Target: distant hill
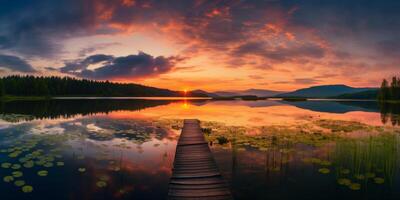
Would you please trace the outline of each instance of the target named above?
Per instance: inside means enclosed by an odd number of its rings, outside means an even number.
[[[250,89],[246,90],[242,90],[226,91],[220,91],[214,92],[212,93],[222,97],[233,96],[244,96],[249,95],[261,97],[270,97],[283,93],[282,91],[278,91],[262,89]]]
[[[378,89],[370,89],[372,90],[368,90],[360,92],[352,93],[348,93],[337,96],[332,97],[330,98],[345,99],[365,99],[376,100],[378,96]]]
[[[190,92],[194,94],[201,95],[211,97],[218,97],[220,96],[214,93],[209,92],[202,90],[194,90]]]
[[[375,88],[356,88],[344,85],[324,85],[320,86],[315,86],[307,88],[297,90],[292,92],[276,95],[276,97],[297,97],[316,98],[325,98],[337,96],[346,94],[355,93],[366,91],[374,89]]]

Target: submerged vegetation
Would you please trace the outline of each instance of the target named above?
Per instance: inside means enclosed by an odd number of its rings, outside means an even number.
[[[300,159],[304,165],[312,165],[315,170],[320,174],[326,176],[332,176],[339,186],[342,186],[354,191],[361,190],[369,184],[379,185],[392,183],[400,164],[398,160],[400,153],[400,129],[396,127],[376,126],[369,125],[358,122],[322,119],[320,120],[313,120],[308,123],[297,125],[287,125],[277,126],[277,125],[254,127],[234,126],[227,126],[222,123],[214,122],[202,122],[203,129],[212,130],[204,133],[211,145],[224,149],[232,151],[233,155],[244,150],[264,152],[266,154],[265,169],[271,172],[284,173],[280,171],[288,170],[285,166],[292,162],[296,162]],[[168,120],[172,124],[179,123],[179,120],[175,121]]]
[[[88,120],[77,121],[65,124],[61,127],[53,128],[49,126],[43,127],[31,127],[24,125],[17,125],[12,129],[6,129],[1,132],[0,136],[2,139],[0,145],[0,171],[1,177],[4,183],[18,187],[22,193],[34,193],[36,189],[40,190],[42,186],[41,181],[50,181],[66,171],[64,168],[72,169],[71,176],[76,177],[87,177],[94,176],[91,184],[99,190],[108,190],[111,188],[117,191],[121,191],[126,188],[123,184],[120,189],[110,184],[114,181],[112,177],[126,173],[122,161],[122,157],[117,152],[124,150],[131,150],[139,153],[143,153],[142,144],[158,138],[160,141],[169,137],[170,132],[161,124],[148,121],[123,121],[103,120],[98,118],[94,121]],[[152,148],[160,148],[160,143],[152,145]]]

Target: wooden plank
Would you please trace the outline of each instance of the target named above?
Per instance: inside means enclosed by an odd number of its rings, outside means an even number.
[[[186,119],[177,145],[172,176],[169,185],[168,200],[190,200],[194,199],[199,200],[203,199],[212,200],[229,200],[233,199],[228,186],[220,173],[207,143],[201,130],[199,121],[194,119]]]

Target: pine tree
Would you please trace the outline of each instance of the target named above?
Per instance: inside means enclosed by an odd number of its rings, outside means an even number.
[[[398,92],[397,94],[398,90],[397,92],[399,86],[397,85],[398,83],[397,77],[394,76],[392,79],[392,81],[390,87],[390,100],[394,100],[398,99]]]
[[[3,82],[0,78],[0,97],[1,97],[5,95],[5,91],[3,83]]]
[[[388,84],[388,82],[385,78],[382,82],[379,93],[378,99],[381,101],[385,101],[389,99],[390,95],[390,90]]]

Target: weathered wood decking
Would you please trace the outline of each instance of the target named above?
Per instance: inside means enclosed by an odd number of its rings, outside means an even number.
[[[184,120],[184,126],[177,145],[172,176],[169,185],[168,199],[172,200],[203,199],[221,200],[224,199],[233,199],[226,183],[223,179],[217,167],[211,152],[201,130],[198,120],[191,119],[189,120]]]

